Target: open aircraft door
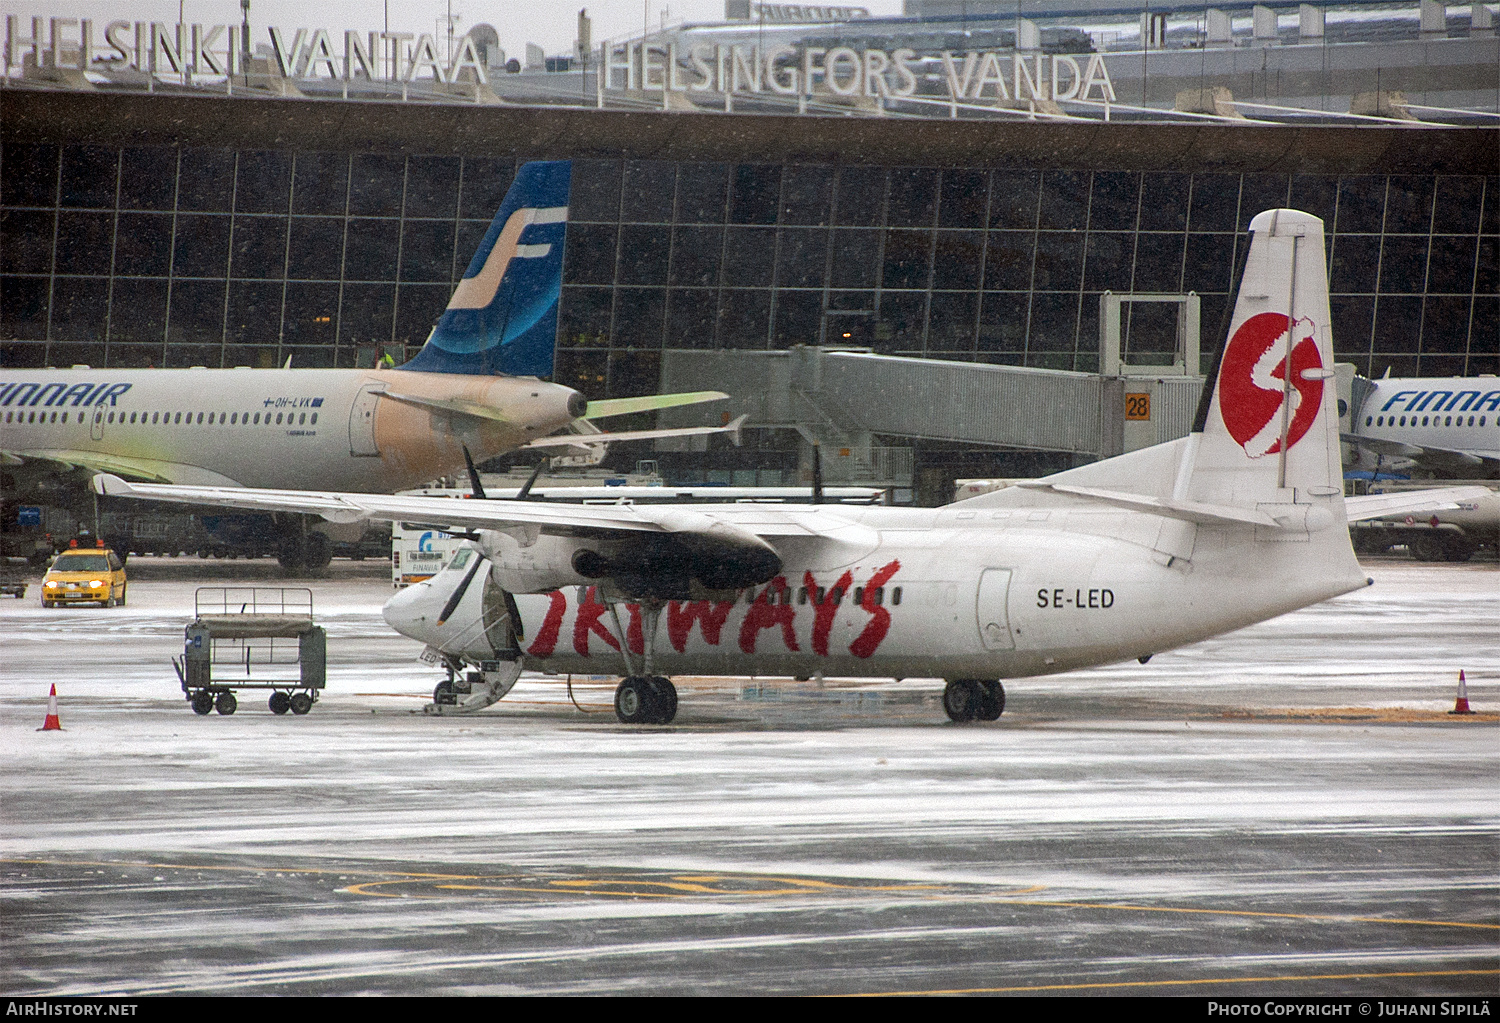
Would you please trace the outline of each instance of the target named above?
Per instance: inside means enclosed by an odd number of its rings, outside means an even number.
[[[377,405],[385,388],[385,382],[363,384],[353,403],[349,423],[349,439],[352,456],[379,456],[379,450],[376,442],[374,417]]]
[[[1009,625],[1007,608],[1008,590],[1012,574],[1010,569],[992,569],[982,572],[977,594],[977,622],[984,647],[989,650],[1014,650],[1014,639]]]

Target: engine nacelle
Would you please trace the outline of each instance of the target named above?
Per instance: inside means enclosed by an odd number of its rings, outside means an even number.
[[[498,585],[511,593],[540,593],[563,587],[598,583],[627,598],[676,600],[721,599],[725,594],[769,581],[782,569],[777,551],[756,534],[705,515],[674,508],[639,509],[639,514],[667,527],[659,531],[620,532],[609,538],[579,538],[482,530],[482,546],[493,567],[491,576]]]
[[[511,535],[483,530],[480,543],[491,564],[491,578],[503,589],[512,593],[545,593],[562,587],[588,584],[591,579],[580,574],[573,568],[573,558],[585,542],[571,537],[539,536],[527,546]]]

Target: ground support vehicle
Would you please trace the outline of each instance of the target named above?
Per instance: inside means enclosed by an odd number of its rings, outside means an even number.
[[[64,551],[55,558],[43,577],[41,604],[45,608],[81,603],[97,603],[107,608],[126,605],[128,590],[128,578],[123,561],[114,550],[102,547],[75,547]]]
[[[195,618],[185,629],[184,655],[172,660],[185,695],[195,713],[203,716],[216,709],[223,716],[236,712],[238,690],[270,690],[268,705],[273,714],[308,714],[326,683],[326,631],[314,623],[311,589],[293,587],[199,587],[195,595]],[[296,678],[288,678],[294,665],[297,669]]]
[[[0,560],[0,595],[8,595],[24,599],[29,582],[31,568],[27,559],[7,557]]]
[[[1500,550],[1500,483],[1477,480],[1380,480],[1375,482],[1349,481],[1345,486],[1358,494],[1382,494],[1463,485],[1489,487],[1490,495],[1459,502],[1456,507],[1416,515],[1390,516],[1379,519],[1350,523],[1351,540],[1356,551],[1363,554],[1378,554],[1397,546],[1405,546],[1410,556],[1417,561],[1465,562],[1478,552]]]

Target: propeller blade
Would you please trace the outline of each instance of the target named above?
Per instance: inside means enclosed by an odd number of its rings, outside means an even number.
[[[502,591],[506,609],[510,619],[511,629],[517,644],[525,642],[525,638],[522,621],[513,595],[508,591]]]
[[[487,500],[487,498],[474,462],[467,446],[463,444],[462,449],[465,457],[467,469],[471,485],[471,495],[474,499]]]
[[[438,618],[436,623],[439,627],[443,626],[458,606],[479,569],[487,564],[486,558],[479,557],[447,602]]]
[[[543,470],[547,464],[547,460],[543,459],[536,466],[528,480],[516,495],[514,500],[521,501],[527,500],[530,492]]]
[[[812,503],[816,505],[823,503],[824,497],[824,490],[820,451],[820,445],[815,441],[813,445],[813,470]]]

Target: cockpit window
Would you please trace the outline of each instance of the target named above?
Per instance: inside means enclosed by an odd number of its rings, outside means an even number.
[[[465,567],[473,554],[472,550],[468,548],[460,548],[454,555],[448,567],[452,569],[460,569]]]

